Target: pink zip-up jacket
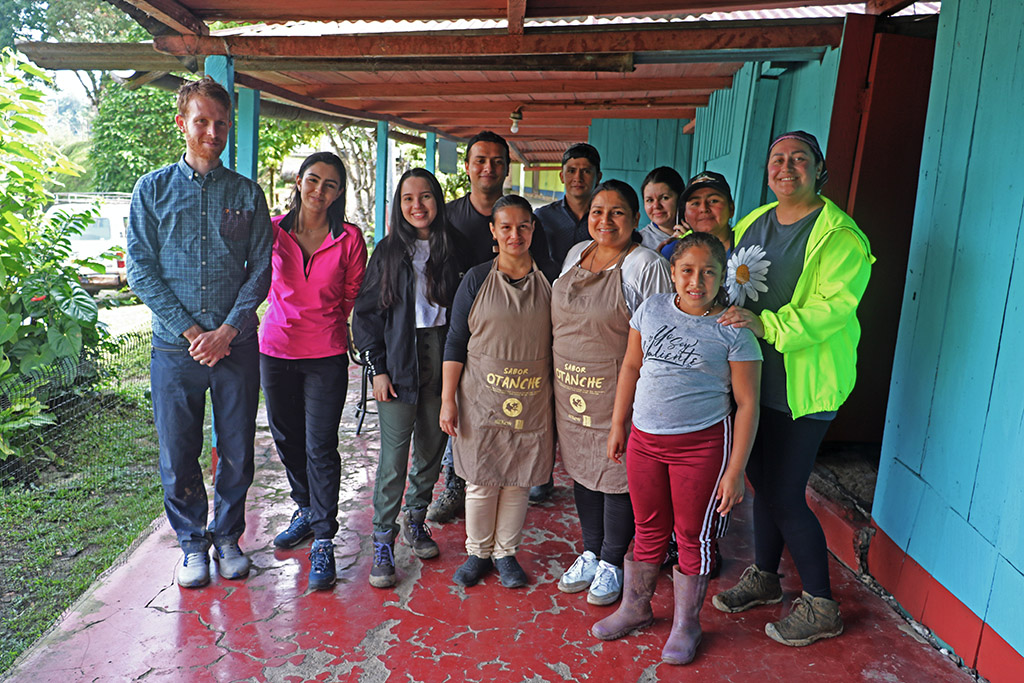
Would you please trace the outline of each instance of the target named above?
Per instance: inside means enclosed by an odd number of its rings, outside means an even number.
[[[363,280],[367,258],[366,244],[361,231],[351,224],[332,225],[330,232],[305,265],[301,248],[282,221],[287,214],[273,218],[272,280],[268,297],[269,304],[259,334],[260,351],[269,356],[285,359],[323,358],[347,353],[347,337],[346,324]]]

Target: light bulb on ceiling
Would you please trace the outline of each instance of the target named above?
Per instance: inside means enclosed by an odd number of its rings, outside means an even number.
[[[513,135],[519,132],[519,123],[523,117],[521,110],[517,108],[511,112],[510,116],[511,122],[510,131]]]

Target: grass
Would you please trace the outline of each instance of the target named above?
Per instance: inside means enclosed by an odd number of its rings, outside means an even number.
[[[8,477],[0,488],[0,675],[7,671],[21,652],[42,635],[61,615],[114,562],[162,512],[162,493],[157,466],[158,450],[150,403],[147,397],[149,343],[146,334],[130,334],[118,339],[119,348],[102,359],[107,378],[102,385],[75,394],[55,412],[61,422],[43,436],[47,456],[28,484]]]

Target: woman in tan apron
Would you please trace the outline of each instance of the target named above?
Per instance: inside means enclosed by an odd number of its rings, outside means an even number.
[[[551,396],[551,287],[529,253],[535,223],[528,201],[511,194],[495,202],[490,229],[499,246],[498,256],[492,261],[469,269],[456,295],[443,364],[441,428],[453,438],[455,472],[466,481],[466,547],[469,558],[454,574],[454,582],[471,587],[493,567],[497,567],[503,587],[523,587],[529,579],[515,557],[521,538],[528,502],[529,487],[546,482],[553,462],[554,436]]]
[[[552,308],[555,414],[562,462],[574,482],[574,496],[582,530],[584,551],[561,577],[557,585],[562,592],[573,593],[589,589],[587,602],[598,605],[610,605],[621,596],[624,555],[633,536],[634,520],[628,489],[625,464],[612,462],[605,456],[619,368],[627,345],[631,312],[651,294],[671,291],[668,263],[654,252],[637,244],[634,236],[639,217],[639,200],[630,185],[612,179],[595,188],[588,214],[589,231],[593,239],[574,246],[567,255],[563,272],[552,288]]]

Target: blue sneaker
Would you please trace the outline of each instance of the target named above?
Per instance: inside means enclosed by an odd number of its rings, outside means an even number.
[[[330,539],[318,539],[313,542],[309,555],[311,567],[309,574],[309,589],[314,590],[323,590],[331,588],[336,583],[336,569],[334,553],[334,545]]]
[[[297,546],[314,533],[310,523],[311,509],[308,507],[300,507],[293,514],[289,527],[285,530],[279,533],[274,539],[274,545],[283,549],[290,549]]]

